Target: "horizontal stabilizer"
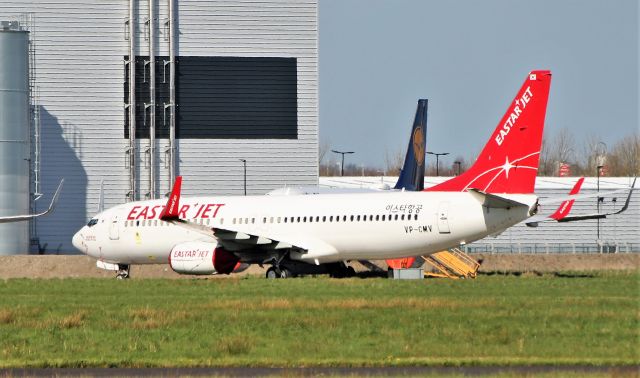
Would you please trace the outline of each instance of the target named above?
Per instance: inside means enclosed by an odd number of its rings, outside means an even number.
[[[604,213],[580,214],[581,215],[565,216],[560,218],[548,217],[541,219],[531,219],[525,224],[530,227],[537,227],[538,223],[547,221],[566,222],[580,221],[607,218],[607,216],[620,214],[628,209],[632,194],[635,189],[636,178],[634,178],[633,182],[628,190],[629,191],[624,204],[620,209],[614,212]],[[574,200],[578,198],[601,197],[605,195],[609,195],[621,192],[628,189],[618,190],[611,192],[602,192],[586,195],[571,195],[567,197],[573,202]],[[553,199],[545,202],[550,203],[558,199]],[[563,201],[567,203],[567,200]]]
[[[472,194],[484,207],[491,208],[502,208],[507,209],[520,206],[528,207],[528,205],[503,197],[493,194],[487,193],[477,189],[468,189],[468,192]]]

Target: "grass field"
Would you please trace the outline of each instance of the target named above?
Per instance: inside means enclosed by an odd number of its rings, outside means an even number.
[[[383,279],[342,279],[316,278],[269,280],[259,278],[196,280],[138,280],[118,281],[113,279],[17,280],[0,281],[0,367],[164,366],[344,366],[569,364],[624,365],[640,363],[640,271],[621,273],[595,273],[591,275],[545,276],[482,276],[475,280],[459,281],[444,280],[398,281]]]

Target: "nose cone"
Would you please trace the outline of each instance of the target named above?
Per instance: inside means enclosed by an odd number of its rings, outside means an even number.
[[[81,229],[73,236],[72,241],[73,246],[81,252],[86,254],[87,250],[86,251],[86,246],[84,243],[84,237],[83,239],[82,233],[83,229]]]

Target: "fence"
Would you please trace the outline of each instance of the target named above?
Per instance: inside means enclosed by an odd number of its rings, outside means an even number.
[[[636,253],[640,252],[640,244],[636,243],[601,243],[594,242],[590,243],[515,243],[509,244],[499,243],[476,243],[460,247],[467,253],[492,253],[531,254],[539,254],[562,253],[574,254],[581,253]]]

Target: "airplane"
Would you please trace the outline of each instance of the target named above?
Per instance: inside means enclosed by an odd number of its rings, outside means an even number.
[[[46,211],[34,214],[19,215],[9,216],[4,216],[0,217],[0,223],[8,223],[15,222],[26,221],[49,214],[54,210],[58,200],[64,181],[64,179],[62,179],[57,188],[53,196],[50,204]]]
[[[551,71],[531,71],[472,167],[460,175],[420,192],[404,191],[346,194],[320,194],[312,196],[219,196],[180,198],[182,177],[178,177],[167,203],[161,200],[140,201],[119,205],[100,213],[74,235],[72,243],[82,252],[104,263],[118,265],[120,278],[128,276],[129,264],[169,263],[174,271],[188,273],[231,273],[238,262],[272,265],[267,271],[268,278],[287,277],[321,268],[330,270],[336,275],[350,273],[344,261],[364,259],[385,259],[427,254],[466,244],[499,232],[538,213],[538,199],[534,191],[551,78]]]

